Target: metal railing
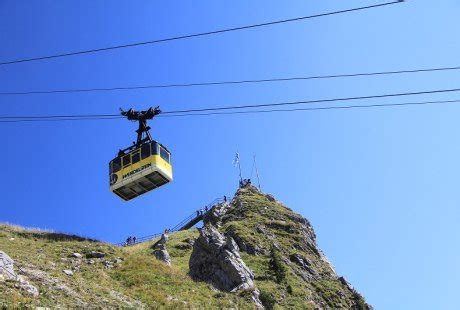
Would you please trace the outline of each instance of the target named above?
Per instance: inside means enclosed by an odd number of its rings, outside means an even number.
[[[224,198],[216,198],[201,209],[196,211],[178,223],[170,229],[168,229],[169,232],[173,232],[181,230],[181,228],[186,227],[188,223],[190,223],[199,219],[201,220],[203,216],[209,212],[214,205],[224,202]],[[128,243],[124,242],[117,243],[116,245],[121,246],[130,246],[155,239],[161,236],[163,233],[156,233],[154,234],[137,238],[135,242]]]

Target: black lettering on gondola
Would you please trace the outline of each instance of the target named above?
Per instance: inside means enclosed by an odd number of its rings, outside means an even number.
[[[147,168],[151,167],[151,163],[149,163],[147,164],[142,166],[134,170],[129,172],[129,173],[123,175],[122,178],[124,179],[140,172],[146,169]]]

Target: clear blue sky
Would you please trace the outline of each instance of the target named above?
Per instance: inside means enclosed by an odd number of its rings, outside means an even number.
[[[172,184],[126,204],[108,190],[108,162],[120,147],[129,145],[134,138],[135,124],[122,120],[98,121],[1,124],[2,164],[0,221],[85,235],[112,242],[123,240],[128,235],[142,236],[163,230],[218,196],[234,194],[237,184],[237,172],[231,164],[236,150],[240,151],[245,177],[250,175],[252,154],[257,154],[264,191],[271,193],[311,221],[317,233],[319,244],[336,268],[378,309],[455,309],[458,304],[460,241],[458,225],[460,219],[458,181],[460,173],[459,103],[431,106],[248,115],[217,117],[159,119],[151,124],[154,137],[169,147],[173,154],[175,180]],[[460,65],[458,30],[459,2],[419,0],[373,10],[240,32],[66,58],[0,67],[0,91],[44,90],[66,88],[104,87],[345,73]],[[111,1],[0,1],[0,60],[4,61],[205,31],[377,3],[378,1],[329,1]],[[242,104],[253,104],[452,88],[459,88],[459,72],[267,84],[113,92],[0,97],[1,115],[116,113],[119,107],[145,108],[160,105],[164,110]],[[430,100],[459,99],[460,94],[449,94],[360,102],[364,104]]]

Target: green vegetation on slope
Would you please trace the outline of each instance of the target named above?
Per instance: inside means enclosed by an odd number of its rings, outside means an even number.
[[[274,302],[274,307],[309,308],[313,309],[319,306],[333,308],[351,308],[366,309],[367,305],[359,294],[352,292],[349,288],[339,281],[333,269],[316,247],[315,235],[308,221],[271,197],[260,193],[255,187],[250,187],[239,190],[232,202],[230,210],[224,215],[221,231],[229,233],[236,238],[241,248],[256,248],[257,255],[242,253],[243,260],[255,274],[255,283],[261,292],[261,299],[268,308]],[[290,258],[296,256],[302,258],[307,264],[303,269]]]
[[[94,307],[161,308],[254,308],[248,292],[234,293],[220,292],[204,282],[194,282],[189,275],[189,262],[195,240],[199,234],[196,229],[170,234],[166,247],[171,258],[172,267],[168,266],[154,258],[151,247],[154,241],[123,248],[80,237],[35,230],[28,230],[14,226],[0,225],[0,249],[17,262],[16,271],[39,289],[40,295],[35,299],[16,287],[15,281],[0,282],[0,306]],[[342,279],[338,278],[331,266],[317,247],[314,232],[308,221],[269,196],[261,193],[254,187],[249,186],[238,191],[235,197],[227,207],[225,214],[218,219],[221,224],[218,231],[233,238],[240,248],[242,261],[253,271],[255,287],[260,291],[260,300],[267,309],[292,308],[312,309],[319,308],[340,308],[369,309],[364,299]],[[105,253],[104,258],[86,258],[93,251]],[[82,253],[82,258],[73,257],[72,253]],[[73,275],[64,274],[63,270],[73,270]]]
[[[33,230],[25,230],[15,226],[0,225],[0,249],[8,254],[16,263],[16,273],[19,265],[25,271],[29,282],[38,288],[40,293],[38,298],[31,297],[16,288],[14,281],[7,281],[4,285],[0,285],[0,306],[11,306],[86,307],[163,307],[171,308],[184,307],[215,307],[222,308],[235,307],[246,308],[251,306],[247,300],[237,295],[218,292],[211,289],[209,285],[192,281],[188,275],[188,261],[191,251],[191,247],[187,240],[192,240],[198,235],[196,230],[172,234],[168,243],[173,266],[169,267],[158,261],[151,255],[150,242],[127,248],[122,248],[78,237]],[[86,254],[92,251],[104,252],[106,256],[100,259],[79,259],[71,257],[72,253]],[[106,268],[106,261],[120,261],[113,264],[113,268]],[[75,273],[71,277],[64,273],[67,268]]]

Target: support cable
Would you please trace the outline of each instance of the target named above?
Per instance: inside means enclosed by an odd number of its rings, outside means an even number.
[[[278,82],[301,81],[310,80],[361,77],[391,75],[404,74],[423,73],[449,71],[453,71],[460,70],[460,66],[455,66],[453,67],[448,67],[428,68],[407,70],[385,71],[378,72],[356,73],[342,74],[309,76],[297,77],[275,78],[258,79],[236,80],[188,83],[164,84],[143,85],[133,86],[126,86],[102,88],[61,89],[29,91],[7,92],[0,92],[0,96],[28,95],[45,94],[79,93],[92,92],[122,91],[127,90],[159,89],[164,88],[198,87],[209,86],[229,85],[267,83]]]
[[[170,115],[164,116],[160,115],[157,117],[193,117],[200,116],[223,115],[252,114],[282,112],[316,111],[323,110],[337,110],[360,109],[380,108],[391,107],[414,106],[455,103],[460,103],[460,99],[456,100],[433,101],[417,102],[395,103],[360,105],[334,106],[305,108],[283,109],[258,110],[242,111],[213,112],[207,113],[184,114],[176,115]],[[123,119],[124,117],[115,116],[117,117],[93,118],[66,118],[58,119],[60,118],[46,119],[48,118],[23,119],[20,117],[13,117],[16,119],[12,119],[0,117],[0,123],[38,122],[61,121],[99,120],[108,120]]]
[[[226,110],[243,109],[263,107],[280,106],[289,106],[303,104],[324,103],[331,102],[350,101],[359,100],[376,99],[393,97],[408,96],[420,95],[435,94],[443,93],[460,92],[460,87],[455,89],[451,89],[435,90],[428,91],[408,92],[404,93],[384,94],[380,95],[360,96],[354,97],[336,98],[328,99],[310,100],[287,102],[264,104],[239,105],[237,106],[228,106],[212,108],[192,109],[183,110],[169,111],[162,112],[163,115],[172,114],[190,113]]]
[[[0,66],[29,62],[59,58],[100,52],[119,49],[145,45],[149,45],[172,41],[219,34],[263,27],[286,23],[290,23],[316,18],[328,16],[365,10],[375,8],[387,6],[404,2],[404,0],[393,1],[379,4],[353,8],[330,12],[313,15],[299,17],[274,21],[243,26],[198,33],[153,40],[113,46],[64,53],[44,56],[20,59],[0,62]]]
[[[377,99],[394,97],[420,95],[456,92],[460,92],[460,89],[445,89],[443,90],[437,90],[413,92],[389,94],[365,96],[325,99],[274,103],[266,104],[227,106],[222,107],[169,111],[163,112],[157,117],[175,117],[213,115],[232,114],[258,113],[275,112],[298,111],[334,109],[366,108],[413,105],[421,105],[443,103],[452,103],[459,102],[460,100],[427,101],[417,102],[395,103],[360,105],[336,106],[306,108],[262,110],[234,111],[234,110],[258,108],[261,107],[272,107],[319,103],[338,102],[371,99]],[[38,121],[84,120],[120,119],[124,117],[117,114],[98,114],[92,115],[87,114],[83,115],[60,115],[26,116],[0,116],[0,122]],[[223,110],[225,112],[214,112]],[[207,112],[205,113],[196,113],[198,112]]]

